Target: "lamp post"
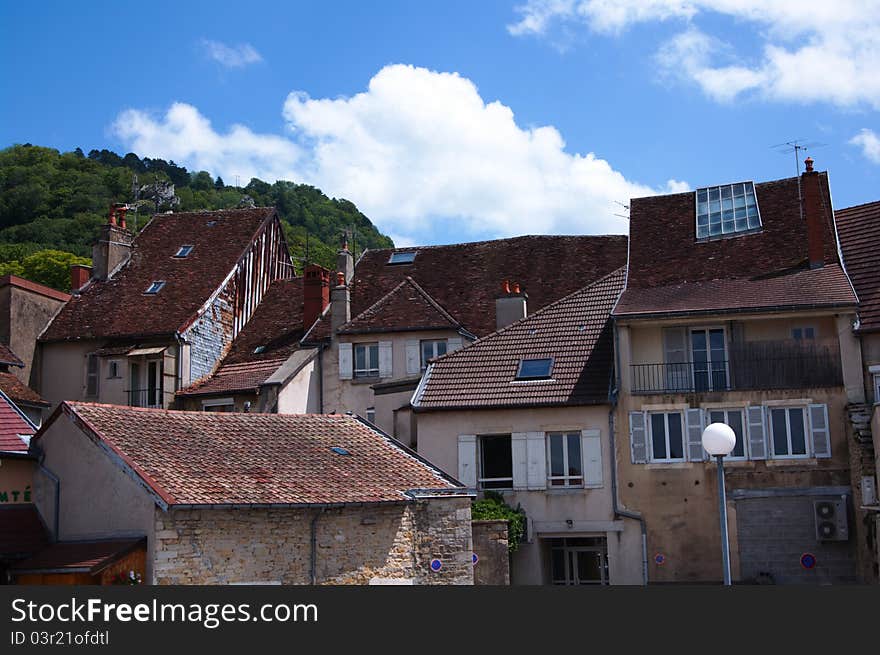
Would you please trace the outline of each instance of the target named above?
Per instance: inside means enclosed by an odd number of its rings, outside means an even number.
[[[731,586],[730,561],[728,537],[725,484],[723,462],[723,458],[732,452],[736,443],[736,435],[731,427],[723,423],[712,423],[706,427],[702,434],[702,446],[710,455],[716,458],[718,471],[719,503],[722,549],[724,585]]]

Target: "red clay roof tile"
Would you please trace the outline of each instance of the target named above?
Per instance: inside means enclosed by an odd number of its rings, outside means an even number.
[[[30,437],[35,433],[34,429],[4,397],[0,396],[0,451],[24,453],[28,451],[28,445],[19,435]]]
[[[21,382],[14,374],[0,372],[0,389],[14,402],[21,402],[49,406],[49,403],[42,398],[39,394]]]
[[[858,295],[859,307],[860,331],[880,331],[880,201],[834,211],[845,266]]]
[[[0,365],[24,367],[24,364],[7,345],[0,343]]]
[[[47,546],[31,557],[15,564],[10,568],[17,573],[58,571],[56,572],[86,572],[92,574],[98,573],[146,541],[142,538],[73,542],[57,542]]]
[[[412,330],[451,329],[459,329],[460,325],[454,318],[425,292],[410,276],[406,276],[394,289],[339,329],[340,334],[355,334]]]

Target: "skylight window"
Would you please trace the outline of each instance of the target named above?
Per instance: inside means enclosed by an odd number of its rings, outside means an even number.
[[[539,359],[521,359],[519,368],[516,379],[520,380],[543,379],[550,378],[553,362],[553,358],[541,358]]]
[[[707,239],[740,233],[761,228],[761,221],[753,182],[743,182],[734,184],[703,188],[696,190],[696,229],[697,239]]]
[[[350,453],[347,449],[340,447],[332,447],[331,450],[336,454],[345,456],[350,455]]]
[[[254,349],[253,354],[259,354],[263,353],[266,349],[266,345],[259,345]]]
[[[165,281],[153,281],[149,288],[145,292],[145,294],[157,294],[165,285]]]
[[[394,252],[391,256],[387,263],[390,264],[408,264],[413,262],[417,254],[417,251],[406,251],[404,252]]]
[[[182,245],[178,250],[174,256],[174,257],[179,258],[185,258],[190,254],[194,247],[193,245]]]

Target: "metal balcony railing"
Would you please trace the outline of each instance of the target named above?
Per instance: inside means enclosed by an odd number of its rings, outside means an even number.
[[[152,389],[135,389],[126,391],[129,406],[137,407],[158,408],[164,407],[164,393],[162,389],[154,388]]]

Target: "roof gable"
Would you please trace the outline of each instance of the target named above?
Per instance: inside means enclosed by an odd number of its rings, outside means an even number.
[[[859,301],[859,309],[860,331],[873,331],[880,330],[880,201],[837,210],[835,216],[845,266],[855,288]]]
[[[34,427],[1,391],[0,393],[0,451],[24,453],[29,450],[28,445],[20,435],[30,438],[36,431]]]

